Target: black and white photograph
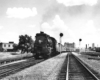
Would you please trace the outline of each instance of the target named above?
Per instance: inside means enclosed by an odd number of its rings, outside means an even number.
[[[100,0],[0,0],[0,80],[100,80]]]

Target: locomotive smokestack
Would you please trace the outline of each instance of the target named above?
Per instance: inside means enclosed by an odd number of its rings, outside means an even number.
[[[40,31],[40,34],[44,34],[44,32],[42,31]]]

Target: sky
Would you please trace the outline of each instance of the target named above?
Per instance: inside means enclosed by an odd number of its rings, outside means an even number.
[[[51,36],[56,38],[59,43],[59,35],[61,32],[65,35],[62,38],[62,43],[67,42],[75,42],[77,47],[78,45],[79,47],[79,41],[80,37],[82,39],[81,44],[82,47],[85,47],[86,44],[92,45],[90,44],[95,43],[96,47],[97,45],[100,46],[100,7],[100,1],[98,0],[0,0],[0,41],[2,42],[6,42],[13,41],[16,43],[20,42],[19,41],[19,35],[29,34],[27,35],[32,36],[33,40],[35,40],[35,35],[41,31],[43,31]]]

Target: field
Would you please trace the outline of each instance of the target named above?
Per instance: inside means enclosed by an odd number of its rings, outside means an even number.
[[[92,52],[88,51],[90,52],[81,52],[80,54],[93,56],[100,56],[100,52],[90,51]]]

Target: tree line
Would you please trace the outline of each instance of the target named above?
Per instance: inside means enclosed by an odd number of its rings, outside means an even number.
[[[31,52],[33,52],[34,46],[34,41],[31,36],[30,36],[26,34],[24,35],[20,35],[19,37],[19,41],[18,45],[14,45],[14,50],[17,50],[15,51],[20,50],[21,52],[22,53],[28,52],[26,53]]]

